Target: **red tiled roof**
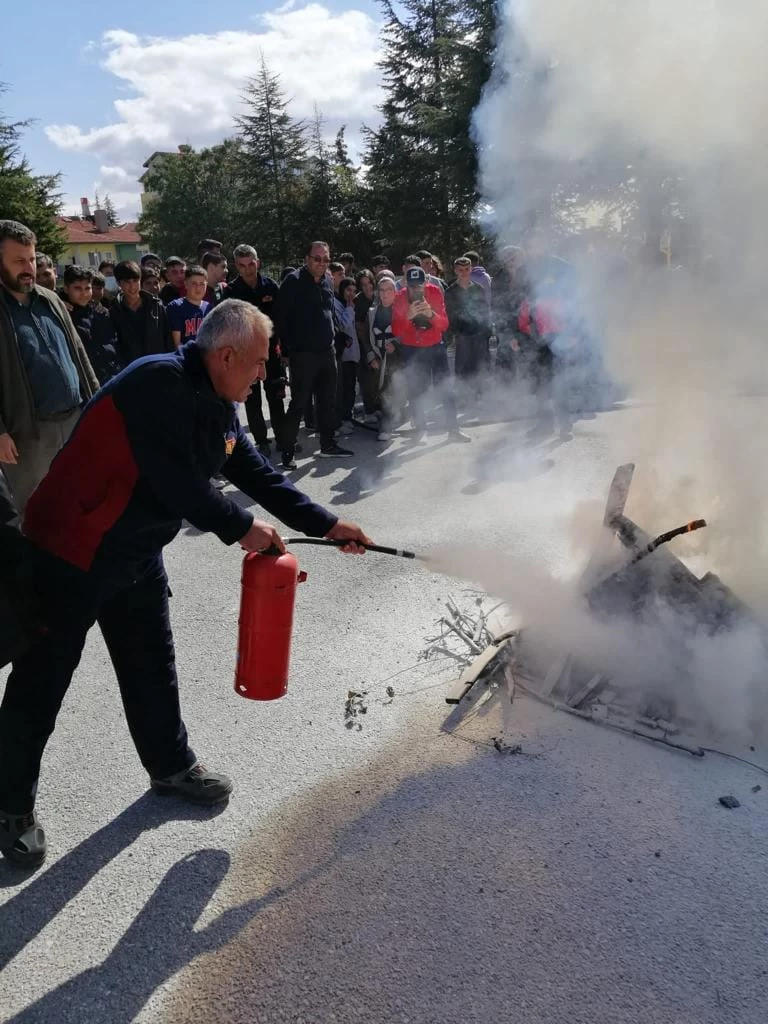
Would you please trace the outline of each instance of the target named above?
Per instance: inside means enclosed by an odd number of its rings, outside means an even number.
[[[108,228],[106,232],[98,232],[92,222],[76,217],[58,217],[58,223],[65,230],[68,244],[88,244],[105,243],[140,244],[142,240],[136,229],[136,223],[128,223],[115,227]]]

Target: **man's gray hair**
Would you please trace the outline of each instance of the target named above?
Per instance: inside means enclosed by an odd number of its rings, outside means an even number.
[[[35,245],[37,241],[35,234],[29,228],[17,221],[3,218],[0,222],[0,244],[7,239],[15,241],[20,244],[27,245],[31,244]]]
[[[256,250],[253,246],[246,244],[238,244],[233,251],[233,257],[236,261],[238,258],[251,257],[258,259],[258,255]]]
[[[203,351],[210,351],[229,346],[236,350],[242,350],[252,343],[256,334],[259,333],[270,339],[273,329],[271,320],[254,306],[247,302],[237,299],[226,299],[217,305],[205,316],[196,337],[197,347]]]

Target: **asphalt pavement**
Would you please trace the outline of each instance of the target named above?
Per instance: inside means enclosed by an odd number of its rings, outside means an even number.
[[[561,715],[518,695],[499,723],[498,700],[445,733],[450,665],[419,660],[446,597],[472,601],[472,581],[448,578],[427,565],[369,554],[359,558],[309,547],[296,550],[309,579],[299,589],[289,694],[270,705],[244,701],[233,689],[241,552],[186,527],[167,552],[183,709],[195,749],[208,763],[233,775],[237,790],[226,809],[200,811],[151,795],[128,735],[104,643],[94,629],[45,756],[38,806],[51,846],[47,864],[27,879],[0,862],[0,1017],[2,1021],[123,1024],[284,1024],[469,1024],[506,1021],[522,1024],[764,1024],[768,1016],[767,922],[768,777],[736,761],[674,753]],[[467,426],[473,444],[447,444],[439,431],[417,446],[405,432],[387,446],[361,428],[349,441],[354,460],[314,460],[312,438],[292,478],[318,500],[362,524],[375,540],[427,553],[469,546],[534,560],[557,574],[573,561],[573,518],[600,508],[616,464],[634,457],[632,441],[653,427],[653,408],[618,408],[578,422],[564,437],[525,419]],[[348,690],[365,691],[366,712],[345,728]],[[498,754],[490,739],[501,728],[518,753]],[[738,796],[741,807],[728,811],[717,801],[725,793]]]

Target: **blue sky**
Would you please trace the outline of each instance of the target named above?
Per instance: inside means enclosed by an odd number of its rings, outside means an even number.
[[[0,49],[0,79],[11,87],[0,101],[4,114],[12,119],[34,118],[36,123],[24,136],[23,149],[37,172],[63,172],[62,186],[68,211],[75,212],[80,196],[109,191],[124,218],[133,217],[138,209],[138,176],[143,161],[155,149],[170,149],[181,143],[207,145],[228,134],[242,83],[264,53],[271,67],[281,75],[297,116],[309,116],[316,101],[327,118],[329,135],[345,122],[353,141],[361,122],[375,122],[379,77],[376,67],[379,11],[371,0],[290,2],[279,5],[232,0],[220,5],[188,0],[181,4],[55,4],[50,1],[31,12],[17,5],[4,13],[4,39],[19,43]]]

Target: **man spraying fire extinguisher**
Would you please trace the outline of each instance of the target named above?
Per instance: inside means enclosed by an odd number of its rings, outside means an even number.
[[[196,339],[172,354],[144,357],[113,379],[88,405],[74,431],[27,505],[24,528],[36,558],[47,634],[13,664],[0,711],[0,851],[13,863],[34,868],[46,857],[46,839],[34,810],[41,759],[91,626],[98,621],[113,662],[131,735],[154,790],[206,805],[226,801],[233,789],[230,778],[203,765],[190,747],[180,708],[162,548],[176,536],[184,520],[250,552],[285,548],[276,529],[254,517],[211,485],[210,480],[219,473],[286,525],[309,536],[344,541],[342,551],[361,554],[369,540],[358,525],[340,520],[290,484],[253,446],[240,425],[235,404],[246,400],[254,380],[264,380],[271,328],[270,320],[249,303],[234,299],[222,302],[205,318]]]

